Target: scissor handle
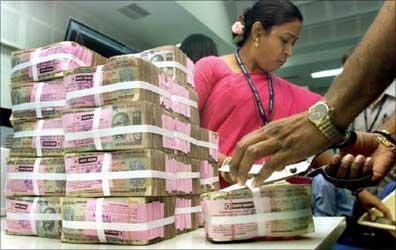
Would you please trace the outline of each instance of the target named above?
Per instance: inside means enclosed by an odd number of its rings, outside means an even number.
[[[353,190],[357,188],[369,186],[370,185],[370,181],[372,177],[373,173],[372,172],[368,175],[364,176],[360,178],[348,179],[343,179],[330,176],[327,172],[325,167],[321,168],[322,171],[320,172],[325,179],[330,182],[334,184],[335,186],[340,187],[347,188]]]

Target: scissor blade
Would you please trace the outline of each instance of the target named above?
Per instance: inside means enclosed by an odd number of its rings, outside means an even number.
[[[281,171],[277,171],[273,172],[271,176],[264,181],[264,184],[267,184],[286,179],[304,172],[307,171],[311,164],[313,157],[311,157],[306,160],[298,163],[288,165]],[[254,164],[251,169],[250,168],[249,174],[255,175],[259,174],[262,168],[265,167],[265,162],[263,165],[259,164]],[[218,170],[222,172],[230,172],[230,167],[228,164],[224,164]]]

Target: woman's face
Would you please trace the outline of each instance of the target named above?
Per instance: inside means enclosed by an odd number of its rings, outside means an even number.
[[[286,62],[288,57],[291,56],[293,47],[298,38],[302,25],[301,21],[296,20],[291,22],[286,23],[277,26],[273,26],[269,34],[266,32],[260,35],[259,40],[259,46],[256,48],[257,52],[255,55],[256,62],[261,69],[267,72],[271,72],[276,70],[282,66]]]

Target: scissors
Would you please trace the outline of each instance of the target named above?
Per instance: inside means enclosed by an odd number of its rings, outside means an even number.
[[[269,184],[282,180],[284,180],[298,175],[306,177],[313,177],[320,174],[328,181],[332,183],[338,187],[344,187],[353,190],[360,187],[369,186],[371,177],[372,177],[372,172],[368,175],[364,176],[360,178],[348,179],[343,179],[334,177],[329,174],[326,169],[327,165],[317,168],[316,169],[312,167],[312,162],[314,159],[314,157],[310,157],[303,161],[293,164],[287,165],[283,170],[274,172],[264,181],[262,185]],[[261,169],[265,167],[265,163],[261,164],[254,164],[248,173],[254,176],[259,174]],[[230,172],[230,167],[226,160],[218,170],[222,172]]]

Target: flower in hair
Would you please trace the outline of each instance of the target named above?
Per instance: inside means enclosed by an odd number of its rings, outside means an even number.
[[[240,22],[242,21],[236,21],[232,26],[232,32],[237,35],[238,35],[238,36],[243,34],[244,30],[244,25]]]

